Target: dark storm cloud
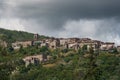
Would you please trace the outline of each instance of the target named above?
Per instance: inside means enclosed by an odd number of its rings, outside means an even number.
[[[39,2],[35,1],[37,2],[32,1],[35,3],[29,2],[31,3],[24,3],[26,4],[22,3],[17,9],[18,14],[19,12],[18,16],[26,18],[36,18],[36,17],[38,18],[42,16],[49,18],[53,17],[54,18],[58,17],[61,18],[59,17],[72,18],[74,19],[79,18],[98,18],[105,17],[103,18],[110,17],[115,17],[120,16],[120,1],[118,0],[51,0],[47,0],[51,2],[47,2],[43,3],[38,1]]]
[[[14,11],[15,13],[13,14],[17,17],[25,19],[32,19],[36,20],[36,22],[41,24],[41,22],[45,24],[47,28],[51,30],[56,29],[62,29],[63,24],[68,20],[70,19],[77,20],[86,18],[89,19],[97,19],[106,18],[119,17],[120,15],[120,4],[119,6],[120,1],[118,0],[46,0],[46,2],[42,2],[38,0],[34,1],[22,2],[21,0],[21,4],[17,3],[19,4],[15,10]]]
[[[103,39],[105,34],[105,36],[109,36],[115,38],[115,35],[118,35],[117,39],[119,39],[120,33],[119,35],[120,26],[119,21],[120,23],[120,0],[0,0],[0,15],[2,18],[2,25],[6,25],[6,23],[13,24],[13,26],[15,25],[14,22],[17,22],[16,27],[20,25],[23,27],[21,28],[27,31],[34,32],[47,35],[59,37],[59,36],[68,37],[74,37],[72,36],[81,37],[89,37],[89,36],[94,38]],[[6,15],[8,19],[9,17],[9,22],[7,18],[6,20]]]
[[[4,4],[3,6],[3,0],[0,0],[0,16],[2,13],[3,8]]]

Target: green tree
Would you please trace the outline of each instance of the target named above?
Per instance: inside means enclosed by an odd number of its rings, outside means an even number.
[[[85,55],[84,54],[84,52],[81,48],[78,50],[78,54],[81,56]]]
[[[3,80],[9,80],[11,72],[15,69],[15,68],[12,63],[3,63],[5,64],[0,64],[0,79]]]
[[[89,62],[88,65],[89,65],[89,68],[84,78],[83,78],[83,80],[100,80],[100,79],[98,79],[99,76],[99,74],[98,75],[95,74],[97,72],[97,70],[95,70],[97,66],[96,62],[97,56],[95,54],[92,46],[90,47],[90,49],[89,49]],[[97,76],[97,77],[96,77]],[[97,78],[97,79],[96,79]]]
[[[42,53],[47,52],[49,51],[47,50],[49,50],[47,46],[44,46],[40,48],[40,52],[44,52]]]
[[[82,48],[82,49],[84,52],[87,51],[87,45],[84,45]]]

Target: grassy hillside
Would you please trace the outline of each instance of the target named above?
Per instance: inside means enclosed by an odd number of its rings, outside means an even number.
[[[27,40],[33,40],[33,35],[35,34],[31,33],[30,33],[22,31],[9,30],[0,28],[0,39],[4,40],[8,42],[22,41]],[[40,39],[48,38],[49,37],[41,36],[43,35],[39,36],[39,40]]]

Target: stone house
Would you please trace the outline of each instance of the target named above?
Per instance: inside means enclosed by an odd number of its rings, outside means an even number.
[[[113,50],[111,49],[115,48],[115,43],[111,42],[105,42],[107,43],[102,43],[100,47],[100,50]]]
[[[80,38],[80,42],[84,42],[91,41],[91,39],[89,38]]]
[[[99,45],[97,41],[91,40],[87,40],[89,41],[84,41],[80,42],[79,46],[80,44],[80,48],[82,48],[85,44],[87,47],[88,52],[91,46],[92,47],[94,51],[99,49]]]
[[[60,44],[60,43],[59,39],[56,39],[52,41],[49,43],[49,48],[54,49],[59,48]]]
[[[34,45],[33,44],[33,41],[26,41],[22,42],[16,41],[18,42],[12,43],[12,47],[15,49],[19,49],[22,45],[23,48],[30,46]]]
[[[77,38],[68,38],[68,43],[75,43],[79,41],[81,39]]]
[[[61,47],[68,43],[69,41],[69,40],[65,38],[61,38],[59,39],[60,41],[60,45]]]
[[[117,46],[117,51],[120,52],[120,46]]]
[[[69,44],[67,42],[62,46],[64,49],[68,49],[69,48]]]
[[[28,56],[24,58],[23,59],[24,63],[25,61],[26,68],[29,64],[33,64],[37,65],[41,63],[41,62],[45,62],[49,60],[49,56],[48,56],[44,54],[39,54],[41,55]]]
[[[60,38],[60,47],[63,48],[71,48],[69,47],[73,48],[71,46],[76,44],[73,43],[75,43],[80,39],[76,38]]]
[[[0,46],[5,47],[7,47],[7,42],[0,40]]]
[[[81,48],[80,47],[78,43],[70,43],[69,45],[68,43],[68,48],[71,49],[77,50]]]

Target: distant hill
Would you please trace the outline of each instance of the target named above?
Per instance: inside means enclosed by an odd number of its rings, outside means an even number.
[[[32,33],[25,32],[23,31],[9,30],[0,28],[0,39],[6,41],[10,43],[12,42],[19,41],[32,40],[33,40],[33,38],[34,34]],[[50,37],[42,36],[44,35],[39,35],[39,39],[45,39]]]

